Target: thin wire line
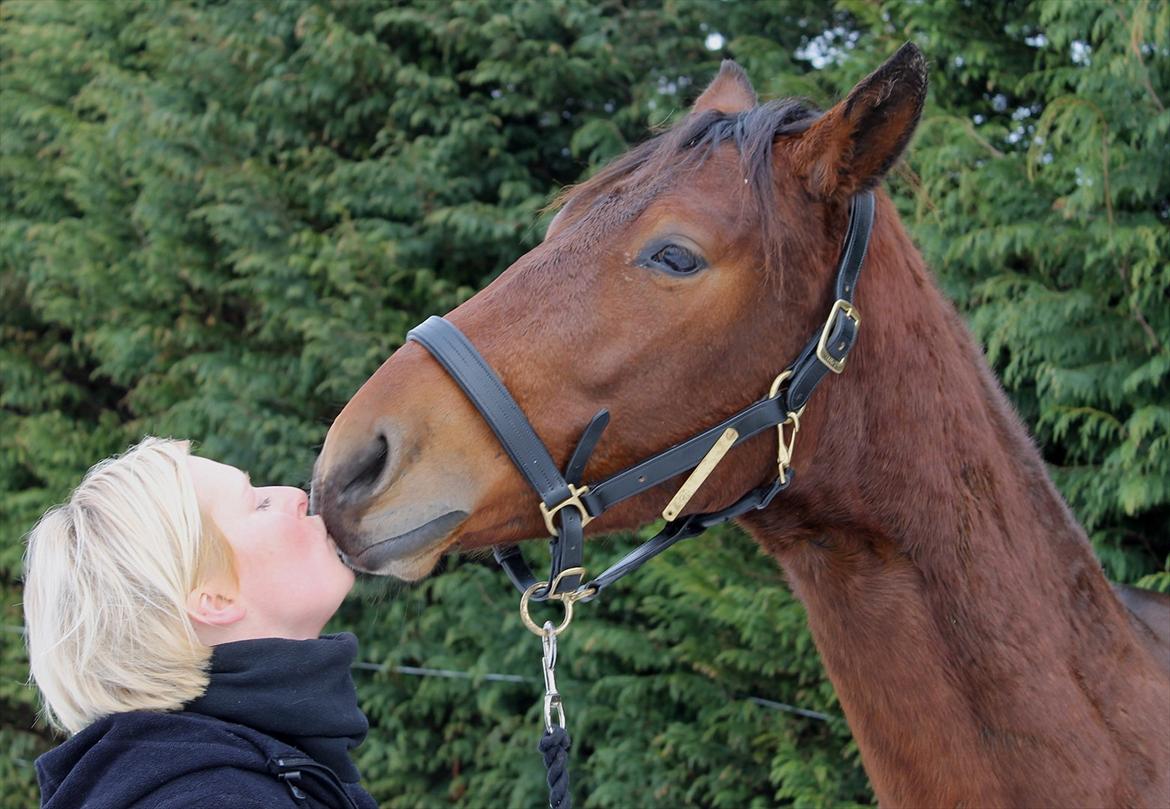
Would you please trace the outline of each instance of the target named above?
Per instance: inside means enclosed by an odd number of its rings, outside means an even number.
[[[821,721],[828,722],[831,718],[829,715],[819,712],[794,706],[784,703],[753,696],[748,698],[749,701],[761,706],[792,713]]]
[[[359,661],[351,665],[353,669],[383,673],[391,672],[410,676],[431,677],[513,683],[539,683],[540,679],[513,674],[489,673],[478,674],[470,672],[446,669],[410,666],[396,666]],[[829,721],[832,717],[823,713],[760,697],[750,696],[746,700],[762,707],[794,714],[820,721]],[[23,634],[24,630],[22,626],[0,625],[0,631]]]
[[[407,666],[395,666],[364,662],[355,662],[352,667],[356,669],[386,673],[391,672],[413,676],[436,677],[455,679],[478,679],[487,681],[517,683],[540,683],[537,678],[511,674],[488,673],[482,674],[454,670]],[[747,700],[762,707],[795,714],[820,721],[829,721],[832,717],[823,713],[760,697],[748,696]]]
[[[536,678],[510,674],[489,673],[481,674],[475,674],[470,672],[442,669],[408,666],[393,666],[364,662],[355,662],[351,668],[385,673],[390,672],[414,676],[447,678],[454,679],[479,679],[496,682],[523,683],[534,683],[541,682]]]

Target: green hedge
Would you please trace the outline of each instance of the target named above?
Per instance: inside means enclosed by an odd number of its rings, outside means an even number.
[[[332,416],[418,320],[457,305],[539,240],[552,196],[660,126],[677,120],[726,55],[741,61],[764,96],[801,95],[827,105],[907,38],[917,40],[932,61],[931,101],[906,167],[889,183],[920,246],[987,349],[1112,577],[1170,589],[1170,152],[1170,10],[1155,2],[838,2],[503,0],[191,2],[10,0],[0,7],[0,606],[0,763],[0,808],[36,802],[31,759],[54,742],[33,720],[35,708],[19,629],[22,535],[97,460],[151,432],[196,438],[202,453],[249,469],[258,480],[302,484]],[[572,773],[580,806],[835,806],[872,800],[856,751],[811,644],[803,614],[774,564],[737,531],[725,530],[678,548],[585,609],[564,640],[559,674],[576,743]],[[368,668],[355,673],[373,732],[358,757],[370,789],[384,806],[539,806],[543,774],[537,753],[539,682],[496,682],[490,672],[539,678],[539,643],[520,626],[510,587],[482,558],[463,559],[418,586],[366,580],[335,623],[358,633]],[[629,537],[590,545],[591,567],[627,548]],[[402,665],[466,672],[471,679],[403,675]],[[828,721],[766,707],[752,696],[822,712]]]

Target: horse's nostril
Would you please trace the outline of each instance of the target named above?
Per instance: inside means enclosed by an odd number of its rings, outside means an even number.
[[[355,499],[372,494],[386,467],[389,455],[388,440],[382,435],[378,435],[372,445],[361,455],[355,458],[350,468],[351,474],[348,481],[341,488],[341,496],[346,499]]]

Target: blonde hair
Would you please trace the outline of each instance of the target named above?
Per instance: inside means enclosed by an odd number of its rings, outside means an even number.
[[[204,693],[211,648],[200,642],[187,612],[188,594],[210,575],[235,575],[230,546],[213,522],[201,514],[187,463],[189,443],[149,437],[120,456],[104,460],[92,468],[65,503],[48,511],[29,534],[25,563],[24,612],[32,676],[43,697],[45,718],[54,726],[74,734],[104,715],[131,710],[173,710]]]

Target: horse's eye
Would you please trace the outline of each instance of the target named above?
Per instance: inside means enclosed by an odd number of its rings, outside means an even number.
[[[665,244],[649,256],[649,262],[654,265],[674,274],[685,275],[693,273],[705,267],[705,262],[689,250],[676,244]]]

